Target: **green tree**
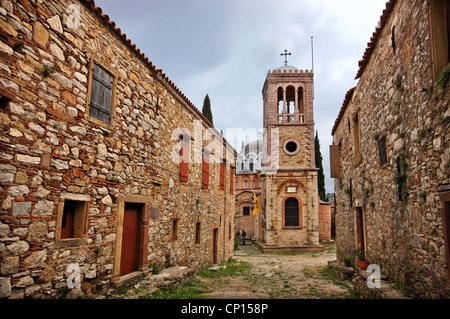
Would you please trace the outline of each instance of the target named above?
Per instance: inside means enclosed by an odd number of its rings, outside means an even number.
[[[212,125],[213,123],[213,116],[212,116],[210,100],[208,94],[207,94],[204,99],[204,101],[202,110],[202,114],[209,120]]]
[[[318,168],[319,169],[318,174],[318,190],[320,198],[322,201],[326,201],[325,188],[325,180],[322,162],[323,160],[320,149],[320,144],[317,130],[316,132],[315,141],[315,160],[316,168]]]

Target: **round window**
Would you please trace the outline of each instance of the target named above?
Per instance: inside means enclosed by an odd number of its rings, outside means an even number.
[[[294,139],[289,139],[285,141],[283,145],[283,149],[286,154],[290,156],[296,155],[300,150],[300,144],[298,140]]]
[[[292,153],[296,152],[297,148],[297,143],[296,143],[292,141],[291,141],[286,144],[286,150],[290,153]]]

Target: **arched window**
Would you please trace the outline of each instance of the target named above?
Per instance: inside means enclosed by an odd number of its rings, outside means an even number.
[[[295,88],[292,86],[288,86],[286,89],[286,96],[285,94],[286,101],[287,113],[292,114],[296,113],[295,112]]]
[[[284,226],[301,226],[300,223],[300,215],[299,202],[296,198],[292,197],[285,199],[284,208]]]
[[[281,87],[279,87],[277,91],[277,108],[278,106],[277,112],[278,114],[282,114],[283,113],[284,103],[284,97],[283,88]]]
[[[250,158],[249,163],[249,170],[254,171],[254,159],[252,158]]]

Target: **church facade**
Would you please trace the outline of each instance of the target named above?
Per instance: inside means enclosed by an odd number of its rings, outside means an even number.
[[[261,200],[261,178],[260,174],[264,151],[263,141],[259,139],[243,146],[236,159],[236,183],[235,187],[236,191],[235,204],[236,211],[235,216],[235,229],[240,231],[244,230],[247,234],[246,239],[261,240],[261,213],[257,213],[254,217],[252,213],[252,205],[255,194],[259,203]]]
[[[268,72],[262,92],[264,109],[264,157],[261,170],[261,212],[262,216],[261,227],[261,241],[257,242],[262,251],[322,251],[323,247],[319,245],[319,201],[317,183],[317,169],[315,164],[313,101],[313,71],[304,71],[286,64],[282,67]]]

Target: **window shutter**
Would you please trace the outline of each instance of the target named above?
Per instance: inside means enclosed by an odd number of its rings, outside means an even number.
[[[111,118],[112,96],[113,81],[114,77],[95,63],[93,63],[92,70],[91,92],[90,97],[90,106],[89,115],[102,121],[106,123],[110,123]]]
[[[205,154],[204,152],[203,156],[202,171],[202,188],[204,189],[208,189],[209,183],[209,154]]]
[[[330,174],[331,178],[339,178],[341,177],[340,166],[340,158],[341,154],[340,153],[340,149],[339,145],[330,145]]]
[[[189,144],[183,140],[181,140],[180,157],[181,161],[180,162],[180,167],[179,178],[181,182],[188,182],[188,176],[189,156]]]
[[[225,166],[226,164],[222,162],[221,164],[220,162],[220,189],[225,189]]]

